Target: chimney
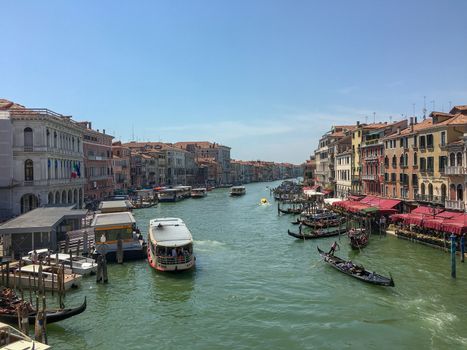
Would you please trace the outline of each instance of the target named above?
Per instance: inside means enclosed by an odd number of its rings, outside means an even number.
[[[397,129],[397,135],[399,135],[401,130],[399,126]]]
[[[356,127],[360,126],[360,121],[357,121],[356,125],[358,126]]]
[[[103,134],[105,134],[105,129],[103,129]]]
[[[414,118],[412,117],[410,117],[410,124],[408,125],[412,126],[414,121]]]
[[[92,129],[92,123],[90,122],[88,122],[88,128],[91,129]]]
[[[415,115],[414,120],[414,124],[417,124],[417,118]]]

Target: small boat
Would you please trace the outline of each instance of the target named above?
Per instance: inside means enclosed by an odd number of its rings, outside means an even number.
[[[268,200],[265,198],[261,198],[260,203],[260,205],[268,205],[270,204]]]
[[[319,253],[325,262],[341,272],[364,282],[377,285],[394,287],[395,285],[392,276],[390,278],[371,272],[367,271],[363,266],[358,266],[349,261],[346,261],[336,256],[328,254],[317,247]]]
[[[342,224],[342,220],[339,218],[335,219],[331,219],[315,220],[310,221],[306,219],[301,221],[303,225],[314,228],[331,227],[338,226]]]
[[[42,269],[42,280],[44,284],[43,288],[47,291],[58,290],[58,276],[60,267],[51,265],[41,265],[35,264],[25,265],[20,267],[18,262],[14,264],[10,264],[9,271],[4,270],[1,274],[6,273],[9,279],[9,285],[25,289],[35,289],[39,281],[39,273],[41,267]],[[74,273],[68,273],[64,271],[63,289],[66,290],[79,287],[81,283],[82,275]]]
[[[158,192],[159,203],[160,202],[176,202],[190,197],[191,195],[192,187],[190,186],[177,186],[168,189],[164,189]]]
[[[153,268],[159,271],[180,271],[194,268],[196,259],[193,253],[193,239],[191,233],[181,219],[177,218],[157,218],[149,221],[147,257],[149,265]]]
[[[207,189],[205,188],[195,188],[191,190],[191,197],[194,198],[202,198],[207,196]]]
[[[356,228],[349,230],[347,234],[350,240],[350,244],[353,250],[354,249],[360,249],[368,245],[369,241],[369,237],[366,233],[366,230],[363,228]]]
[[[27,315],[29,325],[34,325],[37,311],[29,302],[22,300],[10,289],[6,288],[0,292],[0,322],[12,324],[18,324],[18,319],[17,308],[21,303],[25,303],[29,311]],[[75,308],[45,309],[46,323],[52,323],[67,319],[73,316],[80,314],[86,310],[87,305],[86,296],[84,302],[79,306]]]
[[[82,275],[88,275],[95,274],[97,270],[97,264],[94,259],[81,256],[71,256],[72,262],[70,268],[70,254],[57,253],[53,253],[47,248],[34,251],[30,251],[27,256],[23,257],[22,260],[27,263],[31,264],[35,261],[39,260],[43,261],[45,265],[52,265],[59,266],[64,265],[66,273],[76,273]]]
[[[233,186],[232,188],[231,186],[230,195],[233,196],[241,196],[246,194],[246,190],[245,186]]]
[[[302,221],[300,218],[299,218],[295,219],[297,220],[291,222],[292,225],[298,225],[303,222]]]
[[[0,323],[0,348],[7,350],[19,350],[28,349],[41,350],[52,349],[49,345],[44,344],[32,339],[26,335],[9,325],[4,323]]]
[[[297,233],[288,230],[288,234],[293,237],[300,239],[315,239],[336,236],[345,233],[346,231],[345,225],[340,226],[332,227],[320,229],[309,232],[305,232]]]
[[[302,212],[302,208],[288,208],[284,209],[278,208],[279,211],[284,214],[292,214],[297,215],[301,213]]]

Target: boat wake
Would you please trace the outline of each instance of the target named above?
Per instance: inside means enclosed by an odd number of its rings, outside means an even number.
[[[218,249],[221,247],[225,246],[226,244],[222,242],[213,240],[203,240],[199,241],[195,241],[196,250],[207,251]]]

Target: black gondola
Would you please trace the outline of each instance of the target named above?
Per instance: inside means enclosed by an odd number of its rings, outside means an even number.
[[[289,230],[288,229],[288,234],[293,237],[300,239],[315,239],[336,236],[342,234],[346,232],[346,230],[345,226],[340,226],[342,227],[335,226],[337,227],[332,227],[324,229],[315,230],[310,232],[306,232],[296,233]]]
[[[314,228],[323,227],[329,227],[338,226],[343,223],[341,219],[322,220],[320,221],[314,220],[315,221],[310,221],[305,219],[306,220],[302,220],[303,225]]]
[[[87,306],[86,296],[83,303],[80,307],[64,309],[50,310],[46,310],[46,323],[52,323],[57,322],[71,317],[79,314],[85,311]],[[10,313],[4,313],[0,312],[0,322],[11,324],[18,324],[18,316],[16,312]],[[28,316],[28,321],[30,325],[34,325],[36,317],[36,311],[32,311]]]
[[[292,214],[297,215],[301,213],[303,209],[299,208],[292,208],[282,209],[280,208],[278,209],[281,213],[286,214]]]
[[[336,256],[328,254],[317,247],[319,253],[325,262],[341,272],[348,275],[367,283],[384,286],[389,286],[394,287],[395,285],[392,276],[389,278],[372,272],[368,272],[363,266],[358,266],[351,263],[353,265],[348,266],[349,263],[342,259]]]
[[[369,242],[369,237],[366,233],[364,229],[353,229],[348,232],[348,236],[350,241],[351,248],[354,249],[359,249],[363,248],[367,246]]]

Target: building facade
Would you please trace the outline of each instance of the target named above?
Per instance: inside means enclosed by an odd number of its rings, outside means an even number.
[[[2,111],[1,128],[5,138],[2,142],[1,157],[7,161],[2,164],[0,198],[0,212],[3,217],[22,214],[40,206],[55,205],[72,205],[82,208],[84,200],[84,185],[86,181],[84,177],[83,142],[83,135],[82,128],[70,118],[46,109],[33,109],[25,107],[7,100],[0,100],[0,110]]]

